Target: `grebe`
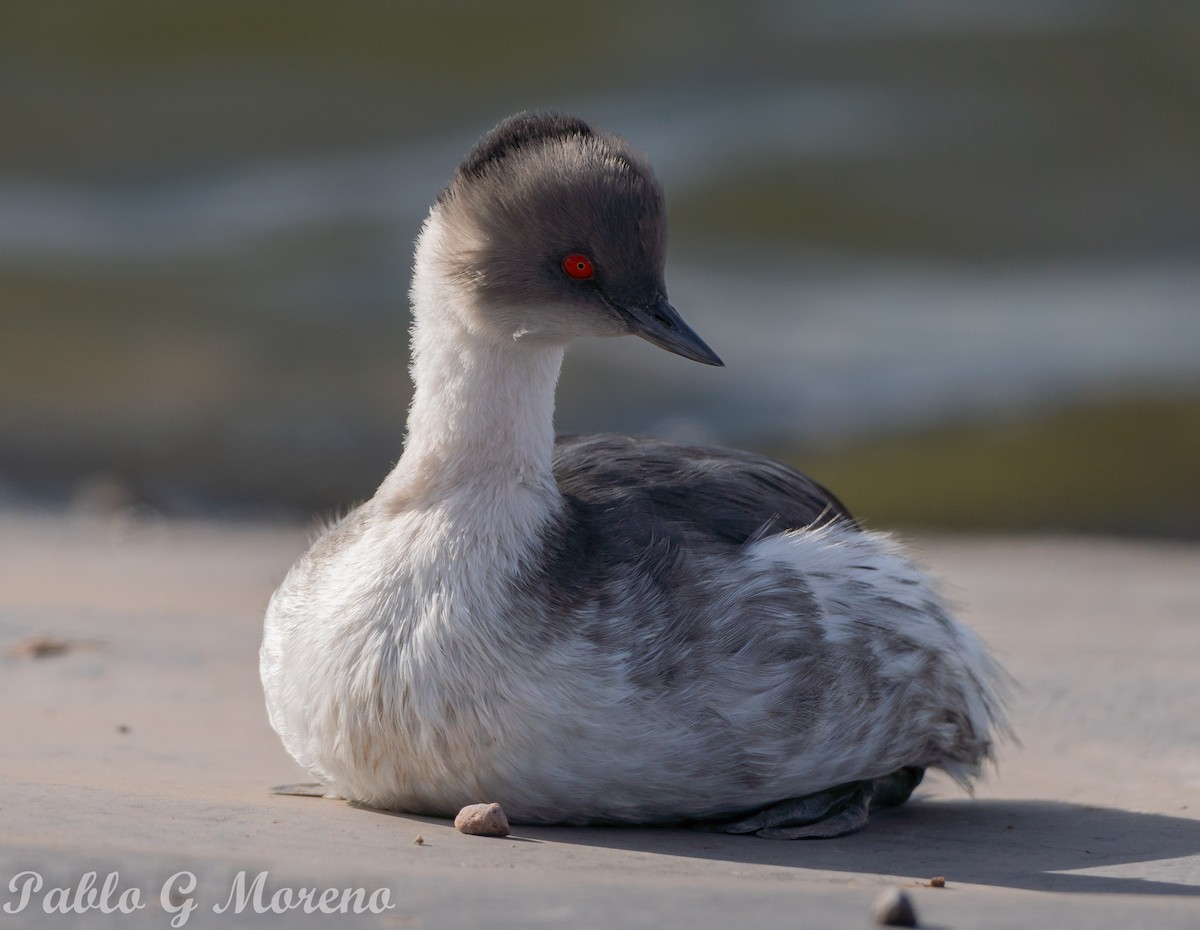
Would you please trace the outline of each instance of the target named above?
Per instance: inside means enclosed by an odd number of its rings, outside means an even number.
[[[932,584],[888,537],[862,529],[832,493],[789,467],[752,454],[610,435],[554,438],[554,392],[567,340],[634,333],[673,353],[714,366],[722,362],[667,302],[664,275],[666,228],[663,192],[646,160],[621,139],[559,114],[518,114],[487,133],[464,160],[429,212],[418,240],[412,288],[412,399],[402,457],[372,498],[326,531],[297,562],[269,603],[260,669],[271,722],[289,752],[332,793],[368,806],[449,817],[466,804],[497,800],[515,823],[675,823],[782,838],[842,835],[865,825],[871,805],[903,803],[929,766],[969,786],[1004,727],[1004,674],[972,633],[952,619]]]

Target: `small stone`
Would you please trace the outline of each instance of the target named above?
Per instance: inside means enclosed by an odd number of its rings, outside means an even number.
[[[883,892],[876,901],[873,912],[874,919],[877,924],[888,926],[917,927],[918,923],[913,903],[907,893],[898,888],[890,888]]]
[[[414,845],[424,845],[425,842],[423,836],[418,833],[412,841]]]
[[[488,836],[507,836],[510,832],[508,820],[499,803],[481,803],[464,806],[455,818],[455,828],[464,834]]]
[[[939,888],[944,888],[946,884],[946,880],[944,876],[937,876],[930,879],[929,884],[930,887]]]

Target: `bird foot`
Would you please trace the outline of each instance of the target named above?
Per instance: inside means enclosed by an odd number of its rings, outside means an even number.
[[[833,838],[856,832],[866,826],[871,807],[896,806],[905,802],[923,777],[924,769],[908,767],[881,778],[850,783],[823,790],[807,796],[785,800],[746,815],[730,819],[700,822],[692,826],[696,829],[711,832],[750,834],[765,838],[779,839]]]
[[[298,796],[324,798],[335,798],[340,797],[327,787],[317,783],[296,783],[270,787],[269,792],[275,795]]]

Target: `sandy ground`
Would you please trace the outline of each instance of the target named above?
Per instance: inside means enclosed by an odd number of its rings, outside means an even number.
[[[0,912],[2,925],[169,927],[173,909],[192,899],[189,927],[295,925],[297,914],[216,913],[243,870],[248,883],[265,869],[264,900],[285,889],[360,889],[394,905],[383,914],[299,917],[313,927],[867,927],[873,899],[889,885],[910,890],[923,926],[951,928],[1051,927],[1200,928],[1200,546],[1044,539],[926,539],[921,555],[947,582],[966,619],[985,636],[1023,685],[1013,710],[1022,745],[1003,748],[1000,767],[970,800],[943,778],[929,778],[908,807],[875,815],[866,832],[833,841],[783,842],[656,829],[520,828],[503,840],[463,836],[447,822],[362,810],[338,801],[269,795],[267,786],[306,779],[278,744],[265,719],[256,668],[261,614],[271,591],[305,543],[303,531],[248,525],[135,523],[0,513],[0,785],[0,904],[16,910],[23,871],[37,872],[44,885],[18,914]],[[76,887],[89,869],[117,883],[109,900],[143,904],[135,913],[43,913],[51,887]],[[195,875],[196,887],[160,903],[160,890],[178,870]],[[29,647],[37,636],[70,644],[64,652],[37,657]],[[927,887],[933,876],[945,876],[946,888]],[[59,893],[48,904],[82,901]]]

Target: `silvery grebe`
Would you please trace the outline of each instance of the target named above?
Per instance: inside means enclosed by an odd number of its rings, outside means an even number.
[[[862,529],[833,494],[789,467],[747,453],[606,435],[554,438],[554,392],[567,340],[634,333],[680,356],[716,366],[722,363],[667,302],[664,278],[666,226],[663,193],[647,162],[622,140],[563,114],[519,114],[484,135],[433,205],[417,242],[412,294],[412,399],[403,454],[374,497],[327,530],[297,562],[269,604],[260,668],[271,723],[294,758],[333,793],[368,806],[450,817],[464,804],[498,800],[515,823],[687,823],[710,829],[783,838],[841,835],[864,826],[871,805],[902,803],[930,766],[969,786],[1003,727],[1003,674],[973,634],[952,619],[931,584],[888,537]]]

